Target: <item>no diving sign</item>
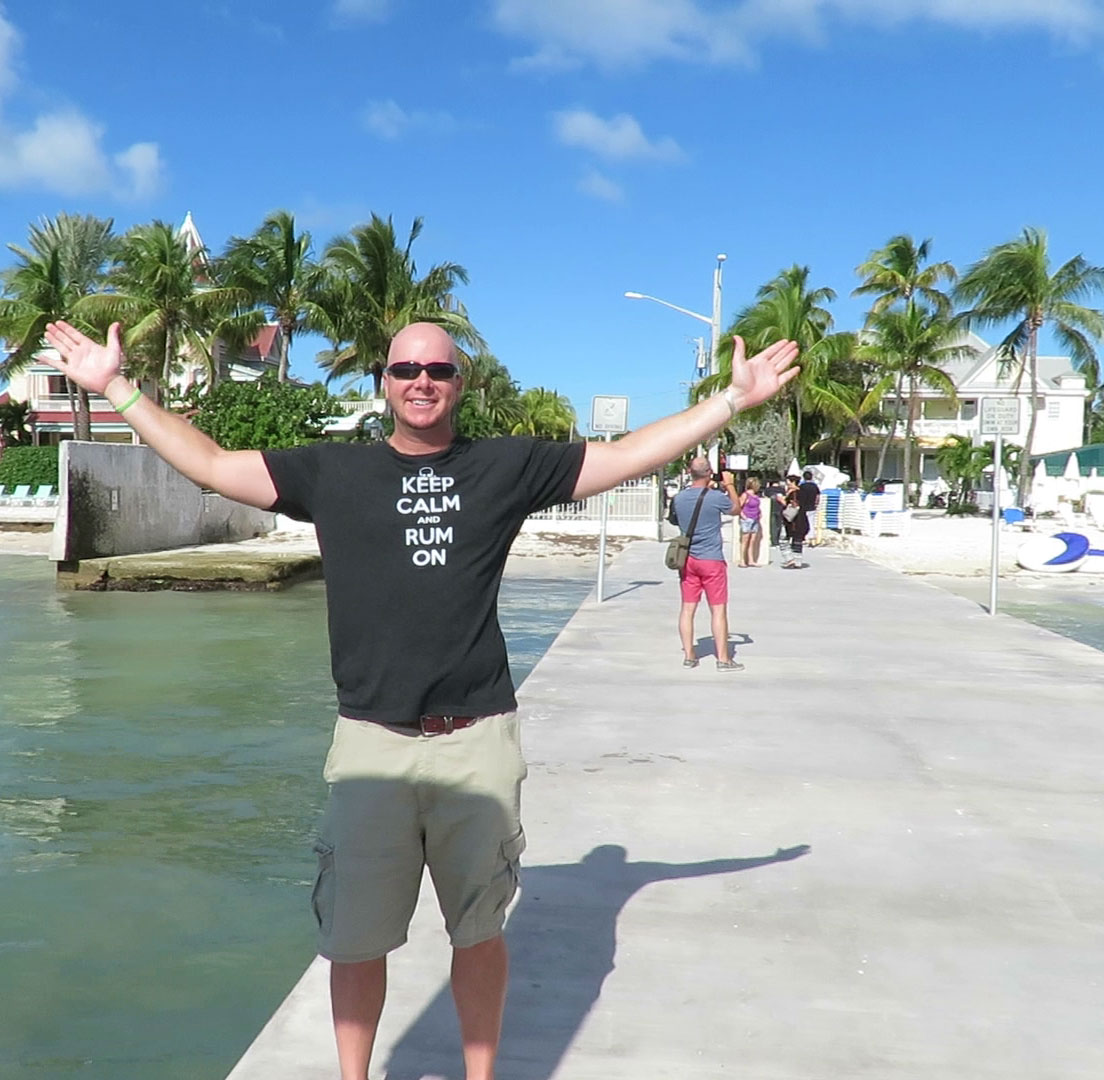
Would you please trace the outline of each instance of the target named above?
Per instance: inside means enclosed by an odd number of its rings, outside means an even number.
[[[590,427],[593,433],[623,434],[627,429],[629,398],[622,396],[595,396],[592,400],[592,409]]]

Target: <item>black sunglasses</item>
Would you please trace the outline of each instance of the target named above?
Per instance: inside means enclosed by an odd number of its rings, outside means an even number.
[[[431,362],[423,365],[415,362],[397,362],[386,367],[386,373],[395,378],[405,381],[416,380],[424,370],[433,381],[447,381],[453,378],[460,372],[455,364],[448,362]]]

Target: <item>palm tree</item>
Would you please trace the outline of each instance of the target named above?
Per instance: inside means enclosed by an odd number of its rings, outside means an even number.
[[[522,418],[523,410],[518,386],[505,366],[494,356],[484,351],[472,356],[464,366],[464,391],[475,396],[480,414],[486,417],[493,430],[503,434],[509,432]]]
[[[718,374],[704,379],[695,387],[694,396],[698,399],[721,390],[731,378],[732,336],[737,334],[744,338],[748,354],[752,355],[778,339],[795,340],[801,349],[802,374],[783,392],[789,415],[794,455],[799,456],[803,413],[820,408],[835,396],[833,387],[820,385],[825,365],[834,351],[848,346],[843,342],[826,343],[833,323],[832,314],[823,306],[836,298],[835,292],[829,288],[810,289],[808,285],[809,267],[795,264],[758,289],[756,302],[740,312],[718,346]]]
[[[91,322],[121,321],[127,329],[124,344],[136,375],[151,380],[158,398],[182,357],[202,362],[211,372],[211,341],[247,300],[244,289],[226,286],[208,286],[199,281],[196,266],[203,253],[192,251],[172,226],[159,220],[134,228],[122,237],[108,283],[111,290],[84,297],[77,306],[80,315]]]
[[[998,358],[1016,371],[1016,393],[1026,374],[1029,391],[1029,424],[1018,469],[1018,498],[1023,506],[1031,486],[1030,455],[1037,419],[1036,394],[1038,386],[1038,331],[1049,322],[1057,339],[1068,350],[1075,368],[1085,374],[1090,385],[1098,384],[1100,373],[1094,343],[1104,338],[1104,317],[1099,310],[1085,306],[1080,302],[1104,290],[1104,268],[1091,265],[1079,254],[1050,274],[1046,232],[1028,226],[1017,240],[996,246],[966,271],[958,285],[956,296],[971,307],[959,316],[966,325],[992,326],[1014,320],[1014,325],[997,347]]]
[[[944,392],[952,402],[957,403],[956,387],[941,365],[971,353],[970,345],[963,343],[959,326],[939,310],[932,310],[908,303],[903,310],[887,307],[873,317],[869,330],[873,336],[868,355],[877,356],[888,370],[893,372],[907,388],[906,429],[904,447],[904,480],[907,501],[910,495],[911,473],[911,454],[918,387],[925,385]]]
[[[232,237],[223,256],[216,267],[216,274],[223,284],[241,289],[250,303],[262,309],[282,329],[281,349],[277,378],[280,383],[287,380],[291,345],[295,334],[324,324],[326,319],[315,298],[321,272],[311,256],[311,236],[306,231],[296,234],[294,216],[282,209],[269,215],[251,237]]]
[[[931,241],[926,239],[917,244],[908,234],[900,234],[893,237],[881,248],[871,252],[866,260],[855,269],[864,281],[853,290],[852,296],[875,296],[866,321],[868,327],[880,313],[896,306],[907,310],[916,307],[918,299],[922,306],[949,317],[952,301],[939,287],[944,281],[953,285],[957,275],[952,264],[946,261],[925,265],[929,257]],[[899,427],[905,376],[903,370],[894,370],[891,362],[887,370],[896,373],[895,407],[891,425],[887,428],[879,453],[877,472],[879,476],[884,475],[886,455]]]
[[[576,413],[569,400],[555,391],[537,387],[523,391],[520,397],[521,415],[510,432],[515,435],[525,434],[537,437],[553,439],[570,437],[576,423]]]
[[[457,263],[438,263],[420,279],[410,249],[422,230],[423,218],[415,219],[404,247],[399,247],[391,219],[373,215],[370,224],[356,226],[350,233],[329,243],[322,262],[327,272],[317,297],[319,320],[317,328],[334,342],[336,347],[319,355],[318,364],[328,371],[328,380],[352,374],[372,375],[375,394],[379,396],[383,371],[392,339],[404,327],[415,322],[429,322],[442,326],[459,345],[479,349],[486,346],[454,292],[457,285],[468,283],[467,271]]]
[[[64,213],[30,228],[27,249],[8,244],[18,259],[16,265],[3,272],[4,297],[0,297],[0,335],[15,348],[0,366],[0,377],[9,378],[31,364],[35,355],[42,347],[42,337],[47,323],[61,319],[72,322],[89,332],[94,328],[82,321],[78,311],[80,301],[101,283],[115,243],[112,220]],[[92,439],[88,393],[80,388],[66,380],[73,419],[74,438],[86,441]]]
[[[950,503],[966,503],[970,491],[981,477],[987,460],[992,462],[992,450],[987,455],[981,447],[974,446],[973,441],[969,436],[951,434],[945,439],[943,445],[936,451],[935,458],[941,473],[951,484]]]
[[[885,372],[880,364],[873,362],[867,346],[861,343],[860,335],[840,333],[826,337],[820,347],[827,354],[822,360],[823,370],[812,391],[818,413],[822,416],[836,447],[837,466],[843,439],[853,437],[855,441],[854,480],[861,484],[863,480],[862,459],[862,439],[868,435],[870,425],[885,422],[882,410],[886,393],[893,384],[893,376]]]
[[[957,275],[952,264],[945,261],[924,266],[930,254],[931,239],[925,239],[918,246],[908,234],[901,234],[891,238],[883,248],[871,252],[867,259],[856,268],[856,273],[865,280],[853,290],[852,296],[874,295],[870,315],[876,315],[896,304],[906,306],[915,305],[917,297],[924,306],[947,314],[950,310],[951,299],[937,287],[945,280],[953,284]]]

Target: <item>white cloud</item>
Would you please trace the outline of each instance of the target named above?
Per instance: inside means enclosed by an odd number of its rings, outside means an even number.
[[[109,157],[102,145],[103,129],[76,110],[39,115],[30,129],[14,133],[0,130],[0,186],[12,189],[38,187],[67,196],[87,195],[107,192],[123,199],[145,199],[157,190],[162,170],[157,144],[138,143]]]
[[[494,0],[493,19],[503,33],[527,42],[534,51],[512,62],[516,69],[558,69],[590,63],[607,69],[638,67],[659,60],[720,63],[753,63],[757,44],[767,37],[824,40],[830,19],[884,26],[920,21],[967,30],[1038,30],[1082,45],[1104,36],[1104,4],[1099,0],[734,0],[720,4],[703,0],[513,0]]]
[[[649,141],[636,118],[626,114],[620,114],[606,120],[584,109],[574,109],[553,113],[554,130],[559,141],[568,146],[584,149],[609,160],[643,159],[673,162],[683,160],[684,154],[676,142],[669,137]]]
[[[0,10],[0,96],[12,88],[16,82],[16,76],[14,60],[21,41],[19,34],[15,27],[4,18],[2,10]]]
[[[578,185],[578,190],[587,195],[608,202],[623,202],[624,192],[620,185],[595,170],[590,169],[583,175]]]
[[[382,21],[390,12],[391,4],[390,0],[335,0],[334,7],[334,12],[338,17],[350,19],[358,19],[370,21]]]
[[[38,188],[69,196],[109,192],[122,199],[144,198],[154,193],[158,186],[162,170],[157,144],[149,142],[136,143],[120,152],[110,153],[103,146],[103,127],[74,108],[65,108],[38,115],[24,130],[15,130],[0,121],[0,187],[11,189]],[[20,39],[18,32],[4,17],[0,9],[0,106],[19,89],[14,62]]]
[[[148,142],[134,144],[126,150],[114,155],[114,161],[118,169],[130,179],[124,190],[132,197],[140,200],[150,197],[158,191],[161,185],[163,169],[157,144]]]
[[[403,109],[393,99],[369,102],[362,111],[361,120],[367,131],[383,139],[394,140],[413,130],[443,133],[454,131],[458,125],[456,119],[448,113]]]

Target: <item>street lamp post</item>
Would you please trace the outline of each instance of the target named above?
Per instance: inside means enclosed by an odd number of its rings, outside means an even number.
[[[719,369],[718,350],[720,338],[720,330],[722,299],[722,267],[727,258],[727,254],[719,253],[716,257],[716,263],[713,274],[712,307],[712,316],[707,316],[656,297],[628,290],[624,294],[625,298],[649,300],[682,313],[710,325],[710,345],[708,371],[710,375],[716,375]],[[719,467],[718,457],[719,449],[716,441],[709,447],[709,455],[714,471]]]

